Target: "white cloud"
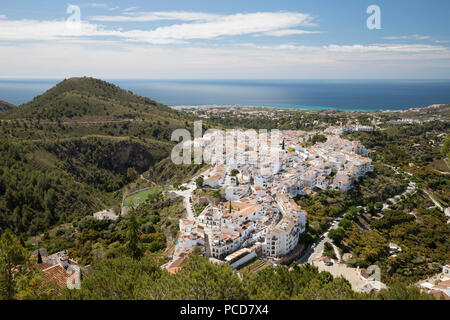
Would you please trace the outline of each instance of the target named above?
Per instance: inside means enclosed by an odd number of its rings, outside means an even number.
[[[133,7],[129,7],[124,9],[123,12],[127,12],[136,10],[137,9],[139,8],[134,6]]]
[[[429,52],[448,51],[448,48],[440,46],[431,45],[413,44],[383,44],[363,45],[359,44],[349,45],[336,45],[332,44],[324,47],[330,52],[359,53],[373,52],[382,53],[420,53]]]
[[[334,51],[322,46],[298,46],[291,44],[272,46],[260,46],[253,44],[208,48],[196,46],[187,46],[180,50],[176,47],[162,46],[143,46],[130,43],[125,46],[113,41],[107,44],[60,42],[53,44],[31,42],[19,46],[0,44],[0,66],[3,77],[26,77],[30,76],[41,77],[44,73],[47,77],[60,78],[86,75],[104,78],[256,78],[395,78],[401,76],[407,78],[450,78],[450,53],[448,49],[414,53],[398,51],[382,54],[377,51],[358,52],[358,50]],[[34,54],[30,60],[30,52]]]
[[[224,35],[229,34],[242,34],[256,32],[270,32],[293,27],[302,26],[315,26],[312,16],[297,12],[262,12],[243,14],[221,15],[198,12],[173,11],[167,12],[150,12],[128,13],[124,15],[106,16],[93,16],[88,19],[92,21],[111,22],[145,22],[165,20],[197,22],[195,23],[171,25],[172,26],[158,28],[159,32],[167,31],[179,34],[183,30],[196,33],[210,34],[218,29],[222,29]],[[282,30],[294,34],[306,33],[306,31],[296,30]],[[209,35],[204,38],[212,37]]]
[[[105,30],[100,26],[84,22],[77,24],[64,21],[48,21],[26,20],[0,20],[0,40],[56,40],[74,37],[107,36],[119,36],[122,34],[118,31],[113,31]]]
[[[111,22],[146,22],[167,20],[180,21],[194,21],[211,20],[215,19],[219,17],[218,15],[198,12],[172,11],[168,12],[128,12],[124,15],[113,15],[93,16],[88,19],[92,21]],[[129,8],[123,11],[131,11],[134,7]]]
[[[384,39],[389,40],[426,40],[430,39],[430,36],[426,36],[414,34],[415,35],[399,36],[390,36],[384,37]]]
[[[136,32],[135,35],[138,40],[146,42],[162,41],[164,39],[168,41],[199,39],[213,39],[222,36],[234,36],[259,33],[263,33],[300,26],[312,26],[312,17],[306,14],[295,12],[259,12],[261,13],[239,14],[221,16],[206,22],[201,22],[178,24],[163,27],[159,27],[150,31],[140,32]]]
[[[115,16],[105,16],[104,21],[153,21],[164,20],[181,22],[148,30],[143,29],[126,30],[119,28],[110,28],[92,21],[84,21],[76,27],[62,20],[54,21],[24,20],[6,20],[0,16],[0,40],[8,40],[7,44],[0,42],[0,69],[3,77],[24,77],[31,76],[66,77],[80,75],[88,75],[106,78],[126,77],[131,78],[253,78],[294,78],[399,77],[450,77],[450,48],[436,43],[432,45],[420,44],[420,37],[416,44],[408,44],[398,39],[400,43],[304,46],[293,43],[274,45],[260,45],[249,43],[224,46],[218,41],[211,45],[195,45],[194,39],[219,39],[227,36],[252,35],[283,36],[315,33],[315,30],[302,30],[314,25],[314,19],[309,15],[296,12],[264,12],[224,15],[196,12],[171,11],[171,12],[126,13]],[[172,43],[185,43],[181,51],[177,46],[157,46]]]
[[[2,14],[0,14],[0,19],[6,19],[6,16]]]
[[[119,6],[111,6],[105,3],[89,3],[91,4],[80,5],[83,7],[89,7],[101,9],[106,9],[110,11],[114,11],[120,8]]]
[[[294,29],[285,29],[281,30],[277,30],[264,33],[267,35],[279,37],[292,35],[307,34],[314,34],[321,33],[317,31],[313,31]]]
[[[88,7],[101,8],[109,8],[109,5],[104,3],[91,3],[87,5]]]
[[[305,46],[289,43],[277,45],[258,45],[251,43],[244,43],[239,46],[255,48],[263,50],[278,50],[302,53],[313,53],[322,55],[328,53],[333,54],[342,53],[342,57],[352,56],[364,58],[365,57],[369,57],[369,54],[375,54],[370,57],[380,57],[380,59],[386,59],[386,55],[380,55],[383,54],[388,54],[393,55],[400,54],[404,57],[407,57],[407,55],[432,53],[437,54],[443,54],[446,58],[450,53],[450,48],[438,45],[406,44],[376,44],[364,45],[360,44],[346,45],[340,45],[332,44],[324,46]]]
[[[313,25],[311,16],[296,12],[267,12],[219,16],[210,14],[187,12],[168,12],[164,13],[152,13],[152,18],[157,20],[170,19],[189,21],[196,21],[192,23],[173,24],[169,26],[159,27],[152,30],[142,30],[138,29],[124,31],[120,29],[108,29],[103,26],[85,21],[79,24],[77,28],[63,21],[14,20],[0,20],[0,40],[43,40],[66,39],[72,37],[117,37],[130,41],[157,44],[183,43],[195,39],[213,39],[225,36],[235,36],[251,34],[259,34],[278,31],[286,33],[308,33],[308,31],[296,30],[289,30],[289,28],[300,26],[309,26]],[[148,20],[151,16],[140,16]]]

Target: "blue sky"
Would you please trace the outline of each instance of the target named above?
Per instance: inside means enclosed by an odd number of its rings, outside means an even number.
[[[23,0],[0,4],[0,59],[1,77],[28,77],[43,78],[79,76],[84,75],[106,78],[337,78],[450,78],[450,1],[444,0],[389,0],[242,1],[191,0],[187,1],[75,1],[67,2],[52,0],[40,1]],[[369,5],[379,5],[381,12],[381,29],[369,30],[365,24],[369,14],[365,11]],[[79,8],[81,20],[77,20],[75,8]],[[75,10],[67,13],[68,5],[74,6]],[[66,21],[72,15],[72,24]]]

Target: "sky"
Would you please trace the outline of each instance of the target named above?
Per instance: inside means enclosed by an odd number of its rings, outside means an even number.
[[[143,0],[91,1],[31,0],[9,1],[1,0],[0,8],[0,78],[66,78],[74,76],[88,76],[113,79],[344,79],[450,79],[450,0],[280,0],[276,1],[232,0],[223,1],[209,0]],[[379,8],[379,15],[373,16],[378,11],[368,10],[373,4]],[[377,20],[380,28],[372,28]]]

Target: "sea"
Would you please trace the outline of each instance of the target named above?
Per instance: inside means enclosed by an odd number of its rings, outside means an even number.
[[[268,80],[157,80],[103,79],[133,92],[170,106],[215,105],[233,105],[315,110],[333,109],[342,110],[400,110],[419,107],[425,107],[433,104],[450,103],[450,80]],[[25,103],[57,84],[61,79],[0,79],[0,99],[18,105]]]

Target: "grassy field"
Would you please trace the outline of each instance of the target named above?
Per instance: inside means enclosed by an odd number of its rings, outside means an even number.
[[[147,200],[149,196],[154,196],[160,192],[163,191],[163,188],[151,188],[153,189],[144,190],[140,192],[134,194],[127,197],[124,202],[125,205],[130,205],[137,206]]]

